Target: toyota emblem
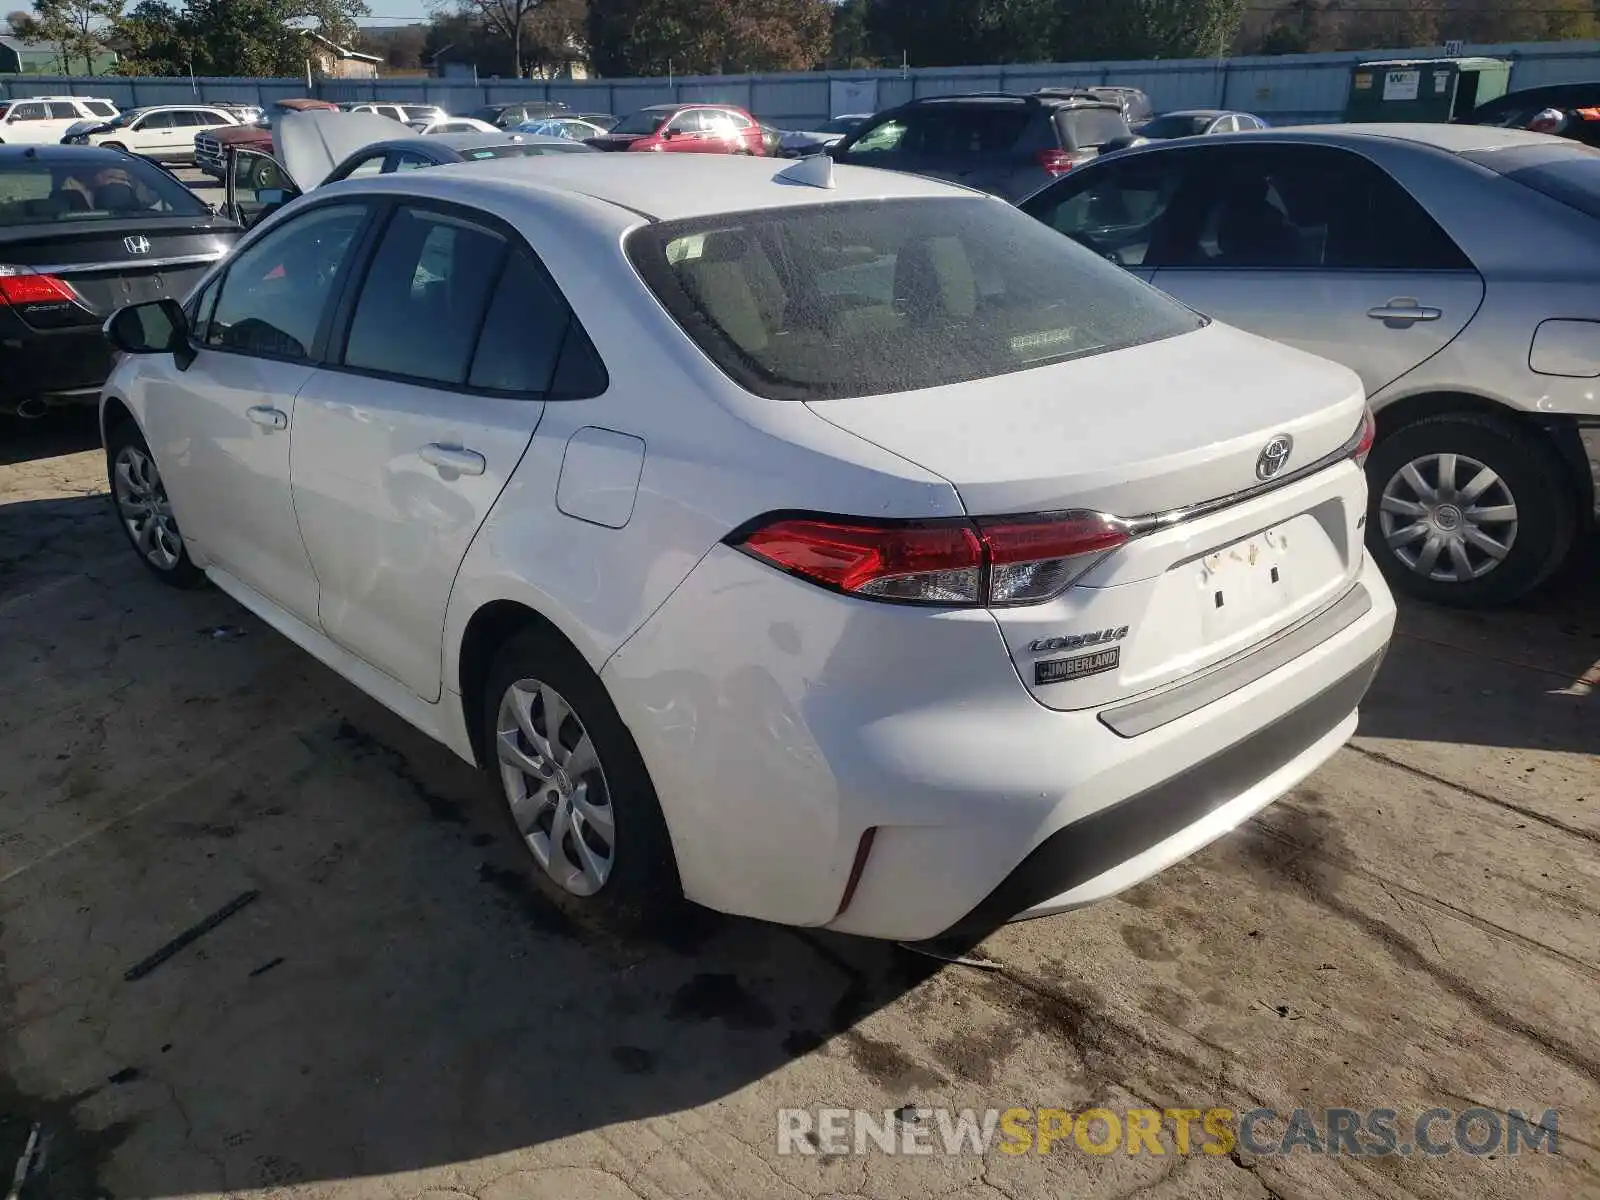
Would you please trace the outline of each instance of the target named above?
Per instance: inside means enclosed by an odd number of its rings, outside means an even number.
[[[1259,454],[1255,469],[1258,480],[1268,480],[1278,475],[1289,459],[1293,446],[1293,438],[1287,434],[1278,434],[1268,441]]]
[[[124,238],[124,246],[130,254],[140,255],[148,253],[150,246],[149,239],[141,235],[135,235]]]

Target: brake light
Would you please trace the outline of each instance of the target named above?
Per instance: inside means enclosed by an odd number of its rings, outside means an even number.
[[[0,264],[0,305],[17,306],[45,303],[74,302],[77,296],[69,285],[54,276],[36,273],[26,267],[12,266]]]
[[[1075,161],[1069,152],[1061,149],[1046,149],[1038,152],[1037,159],[1040,166],[1052,177],[1058,177],[1067,173],[1074,165]]]
[[[734,546],[784,571],[833,590],[872,599],[949,607],[1003,606],[1036,603],[1057,596],[1108,553],[1132,538],[1125,524],[1114,517],[1092,512],[1070,512],[966,521],[886,523],[829,518],[779,518],[733,540]]]
[[[1370,408],[1364,409],[1362,424],[1351,456],[1359,466],[1364,466],[1368,456],[1374,445],[1376,431],[1375,418]]]

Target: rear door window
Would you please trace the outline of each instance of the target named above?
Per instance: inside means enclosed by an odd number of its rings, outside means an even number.
[[[70,120],[74,121],[80,119],[77,107],[69,102],[51,102],[48,107],[51,118],[58,120]]]
[[[507,248],[504,237],[477,224],[426,209],[399,208],[383,234],[357,300],[343,357],[346,367],[428,383],[459,387],[466,383],[488,304],[500,275]]]
[[[734,380],[757,395],[808,400],[912,391],[984,378],[1169,337],[1200,327],[1204,319],[1009,206],[986,199],[944,198],[809,206],[652,224],[630,234],[627,251],[646,282],[692,339]]]
[[[916,154],[939,158],[1003,154],[1014,148],[1029,124],[1030,110],[1026,105],[1006,105],[965,104],[946,107],[931,107],[913,114],[906,147]]]

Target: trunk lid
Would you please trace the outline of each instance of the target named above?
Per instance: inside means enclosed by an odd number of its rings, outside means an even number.
[[[910,393],[808,403],[818,416],[949,479],[974,518],[1087,509],[1131,519],[1203,506],[1200,514],[1138,525],[1140,536],[1108,554],[1053,600],[992,610],[1024,683],[1044,705],[1065,709],[1097,706],[1158,688],[1246,650],[1324,607],[1349,588],[1360,568],[1365,485],[1356,463],[1335,457],[1361,426],[1365,399],[1358,377],[1344,368],[1217,323],[1192,333],[1059,365]],[[1332,457],[1327,469],[1295,479],[1305,467]]]
[[[225,255],[239,235],[237,226],[211,218],[202,219],[149,216],[137,219],[87,222],[65,228],[57,224],[35,236],[13,236],[0,243],[0,261],[50,274],[69,283],[83,301],[83,307],[55,305],[18,313],[27,323],[41,329],[78,324],[97,324],[122,305],[169,297],[180,300],[213,263]]]

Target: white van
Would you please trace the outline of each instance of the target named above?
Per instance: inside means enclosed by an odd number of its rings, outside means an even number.
[[[118,117],[119,110],[113,102],[104,98],[73,96],[39,96],[0,102],[0,144],[56,144],[76,124],[86,121],[102,122]]]

